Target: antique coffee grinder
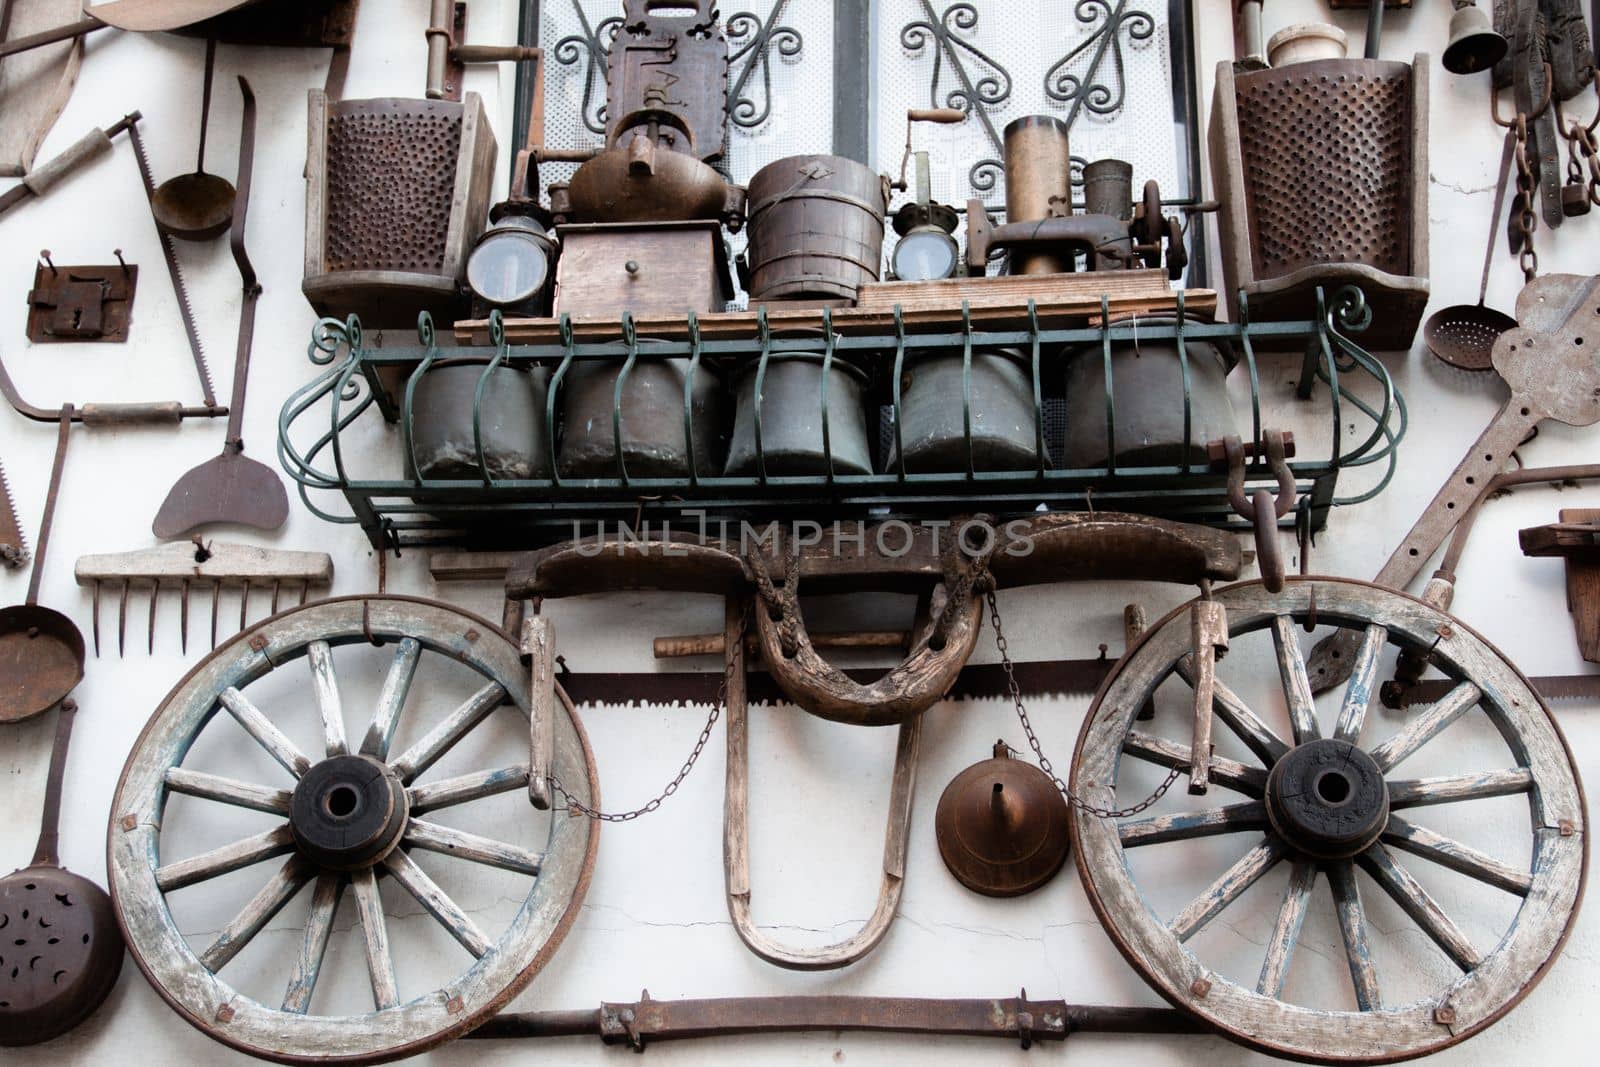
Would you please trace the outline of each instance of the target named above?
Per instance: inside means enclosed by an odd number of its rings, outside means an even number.
[[[733,292],[722,235],[723,224],[736,231],[743,223],[745,190],[729,183],[711,166],[726,153],[728,43],[712,0],[697,0],[672,7],[689,15],[659,13],[649,0],[625,0],[623,21],[607,58],[607,125],[605,146],[580,166],[569,183],[552,184],[548,190],[563,254],[556,281],[555,312],[581,316],[722,311]]]

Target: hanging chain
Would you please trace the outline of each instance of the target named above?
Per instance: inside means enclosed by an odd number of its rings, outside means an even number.
[[[1536,200],[1536,178],[1528,153],[1529,140],[1527,115],[1519,113],[1516,119],[1516,142],[1515,157],[1518,170],[1517,181],[1518,196],[1516,202],[1520,207],[1520,212],[1514,223],[1517,230],[1520,252],[1519,263],[1527,282],[1533,282],[1538,272],[1538,256],[1534,246],[1534,234],[1538,225],[1534,207]]]
[[[1014,671],[1014,665],[1009,655],[1008,643],[1003,630],[995,593],[991,587],[985,595],[1009,694],[1040,769],[1048,776],[1070,805],[1092,816],[1103,819],[1120,819],[1141,813],[1156,804],[1172,787],[1184,771],[1183,767],[1173,767],[1165,780],[1147,798],[1132,806],[1121,809],[1109,809],[1092,805],[1073,793],[1064,780],[1055,773],[1051,762],[1043,753],[1040,742],[1031,724]]]
[[[566,790],[558,777],[551,773],[547,779],[552,790],[565,798],[565,809],[570,817],[583,817],[597,822],[616,823],[629,822],[658,810],[666,800],[675,794],[696,765],[710,739],[711,733],[725,706],[728,681],[727,673],[725,669],[712,708],[691,752],[676,775],[657,796],[641,807],[623,813],[607,813],[587,806]],[[742,612],[734,640],[742,645],[745,639],[746,617]]]

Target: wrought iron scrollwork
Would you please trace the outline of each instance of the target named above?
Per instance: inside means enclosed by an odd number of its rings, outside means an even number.
[[[1049,68],[1045,75],[1044,89],[1049,98],[1072,107],[1065,122],[1070,129],[1084,109],[1095,115],[1111,115],[1121,110],[1126,100],[1126,83],[1122,41],[1124,34],[1129,41],[1147,41],[1155,34],[1156,24],[1151,14],[1129,7],[1130,0],[1117,0],[1114,9],[1111,0],[1078,0],[1074,13],[1079,22],[1091,26],[1100,21],[1090,35]],[[1081,75],[1070,72],[1068,67],[1093,49],[1087,72]],[[1108,54],[1111,60],[1115,86],[1102,79]]]
[[[728,99],[728,114],[736,126],[747,129],[759,127],[770,117],[773,105],[771,59],[774,52],[782,58],[792,60],[800,56],[805,42],[800,32],[782,22],[789,0],[777,0],[765,21],[751,11],[738,12],[726,18],[724,25],[732,50],[729,61],[731,78]],[[759,104],[751,94],[751,78],[759,68],[761,79],[761,100]]]
[[[583,99],[581,107],[581,118],[585,127],[593,133],[604,135],[606,128],[606,70],[609,47],[624,23],[622,16],[610,16],[592,27],[580,0],[571,1],[583,32],[560,39],[551,50],[550,55],[560,65],[572,67],[585,62]]]
[[[953,3],[939,14],[929,0],[919,0],[926,18],[907,23],[900,31],[901,45],[914,56],[932,44],[933,63],[929,90],[930,106],[949,107],[977,116],[996,152],[1002,149],[1001,139],[988,112],[1010,98],[1013,86],[1012,76],[1006,68],[967,38],[977,27],[980,13],[971,2]],[[975,189],[994,188],[996,179],[994,160],[983,160],[973,166],[970,179]],[[947,92],[941,102],[939,93],[946,63],[958,84]],[[977,64],[977,77],[969,67],[969,62]]]

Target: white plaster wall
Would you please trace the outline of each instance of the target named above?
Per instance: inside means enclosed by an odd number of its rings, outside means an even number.
[[[1017,901],[980,900],[952,882],[936,856],[931,817],[942,786],[1000,736],[1023,743],[1011,711],[998,701],[941,705],[927,714],[904,900],[895,927],[875,954],[846,971],[802,976],[767,967],[744,950],[727,921],[721,879],[721,728],[698,771],[655,817],[605,831],[591,892],[566,944],[513,1008],[593,1008],[601,999],[806,993],[1030,997],[1113,1004],[1158,1004],[1099,928],[1071,866],[1043,891]],[[0,334],[9,371],[32,402],[197,398],[184,336],[126,142],[111,156],[0,222]],[[752,867],[757,918],[796,938],[842,937],[868,914],[876,883],[893,734],[823,724],[792,710],[753,710]],[[280,403],[312,374],[303,354],[313,317],[301,294],[305,90],[323,82],[322,53],[221,48],[209,165],[231,175],[239,106],[231,75],[248,75],[261,103],[250,247],[264,284],[245,432],[248,454],[271,464]],[[193,421],[176,430],[75,431],[41,600],[90,628],[89,596],[70,577],[77,555],[150,546],[149,522],[172,480],[219,449],[223,428]],[[204,605],[197,601],[189,655],[178,652],[176,601],[162,601],[154,656],[144,654],[144,598],[134,598],[127,659],[90,659],[70,764],[61,843],[65,865],[103,882],[105,817],[121,764],[152,708],[203,651]],[[1387,360],[1411,405],[1412,423],[1396,483],[1376,501],[1335,514],[1314,558],[1317,571],[1369,578],[1504,397],[1500,384],[1445,370],[1421,347]],[[1554,519],[1557,507],[1600,502],[1600,492],[1530,490],[1489,506],[1463,563],[1456,610],[1530,674],[1580,671],[1557,563],[1522,558],[1514,531]],[[1089,1036],[1023,1054],[1004,1043],[819,1034],[654,1047],[652,1063],[1040,1062],[1236,1065],[1261,1059],[1217,1038]],[[203,46],[187,39],[106,33],[92,38],[79,87],[41,155],[48,159],[87,129],[139,107],[158,180],[191,165]],[[1433,306],[1473,300],[1500,141],[1488,118],[1485,79],[1453,79],[1431,62]],[[1436,1058],[1440,1064],[1575,1063],[1592,1057],[1594,999],[1600,988],[1600,926],[1589,912],[1538,991],[1489,1032]],[[35,251],[50,247],[59,263],[106,262],[115,246],[142,268],[134,336],[127,346],[28,347],[22,336]],[[225,1062],[237,1057],[178,1020],[129,963],[107,1005],[72,1034],[31,1053],[34,1063]],[[714,599],[621,596],[551,604],[567,658],[577,670],[649,670],[651,636],[717,629],[722,609]],[[1091,654],[1100,641],[1120,648],[1122,604],[1139,597],[1156,617],[1186,595],[1178,589],[1092,586],[1018,592],[1001,598],[1018,659]],[[609,807],[640,804],[673,773],[701,725],[704,709],[584,708]],[[347,91],[351,97],[419,94],[427,4],[420,0],[366,0]],[[0,866],[28,859],[53,729],[51,716],[0,732],[6,818],[0,825]],[[179,248],[221,395],[226,395],[240,293],[225,242]],[[337,561],[336,595],[373,590],[376,564],[359,532],[320,523],[295,503],[287,526],[273,536],[223,535],[282,548],[326,548]],[[56,431],[0,412],[0,446],[25,528],[35,536]],[[628,1053],[575,1039],[548,1043],[455,1044],[430,1054],[437,1064],[510,1063],[541,1056],[569,1063],[615,1062]],[[437,596],[494,617],[500,602],[494,585],[436,590],[416,553],[390,566],[390,591]],[[1593,218],[1538,237],[1546,272],[1600,270]],[[1428,3],[1390,17],[1386,56],[1443,46],[1448,6]],[[1088,700],[1033,701],[1046,749],[1065,767]],[[1548,424],[1521,454],[1529,465],[1593,461],[1594,436]],[[1198,0],[1203,108],[1214,64],[1232,51],[1228,3]],[[1600,710],[1564,703],[1556,710],[1586,776],[1600,774]],[[510,140],[510,75],[472,74],[496,119],[504,169]],[[1264,389],[1275,410],[1288,414],[1295,361],[1269,358]],[[514,24],[513,3],[475,0],[475,38]],[[1502,255],[1489,291],[1489,303],[1510,310],[1521,281]],[[1269,6],[1267,30],[1320,15],[1321,5],[1300,0]],[[1373,920],[1403,950],[1405,921],[1390,907]],[[298,938],[296,904],[264,936]],[[21,601],[26,577],[6,575],[0,597]],[[1339,19],[1360,42],[1360,14]]]

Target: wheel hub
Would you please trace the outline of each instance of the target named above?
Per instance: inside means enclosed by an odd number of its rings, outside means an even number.
[[[388,765],[367,756],[343,755],[329,758],[310,768],[291,794],[290,827],[300,851],[320,866],[353,871],[377,864],[398,846],[409,816],[409,802],[403,785]]]
[[[1389,818],[1389,797],[1381,770],[1370,756],[1354,745],[1335,739],[1318,739],[1296,747],[1278,760],[1269,773],[1265,794],[1268,816],[1275,830],[1294,848],[1319,858],[1336,859],[1356,856],[1379,838]]]

